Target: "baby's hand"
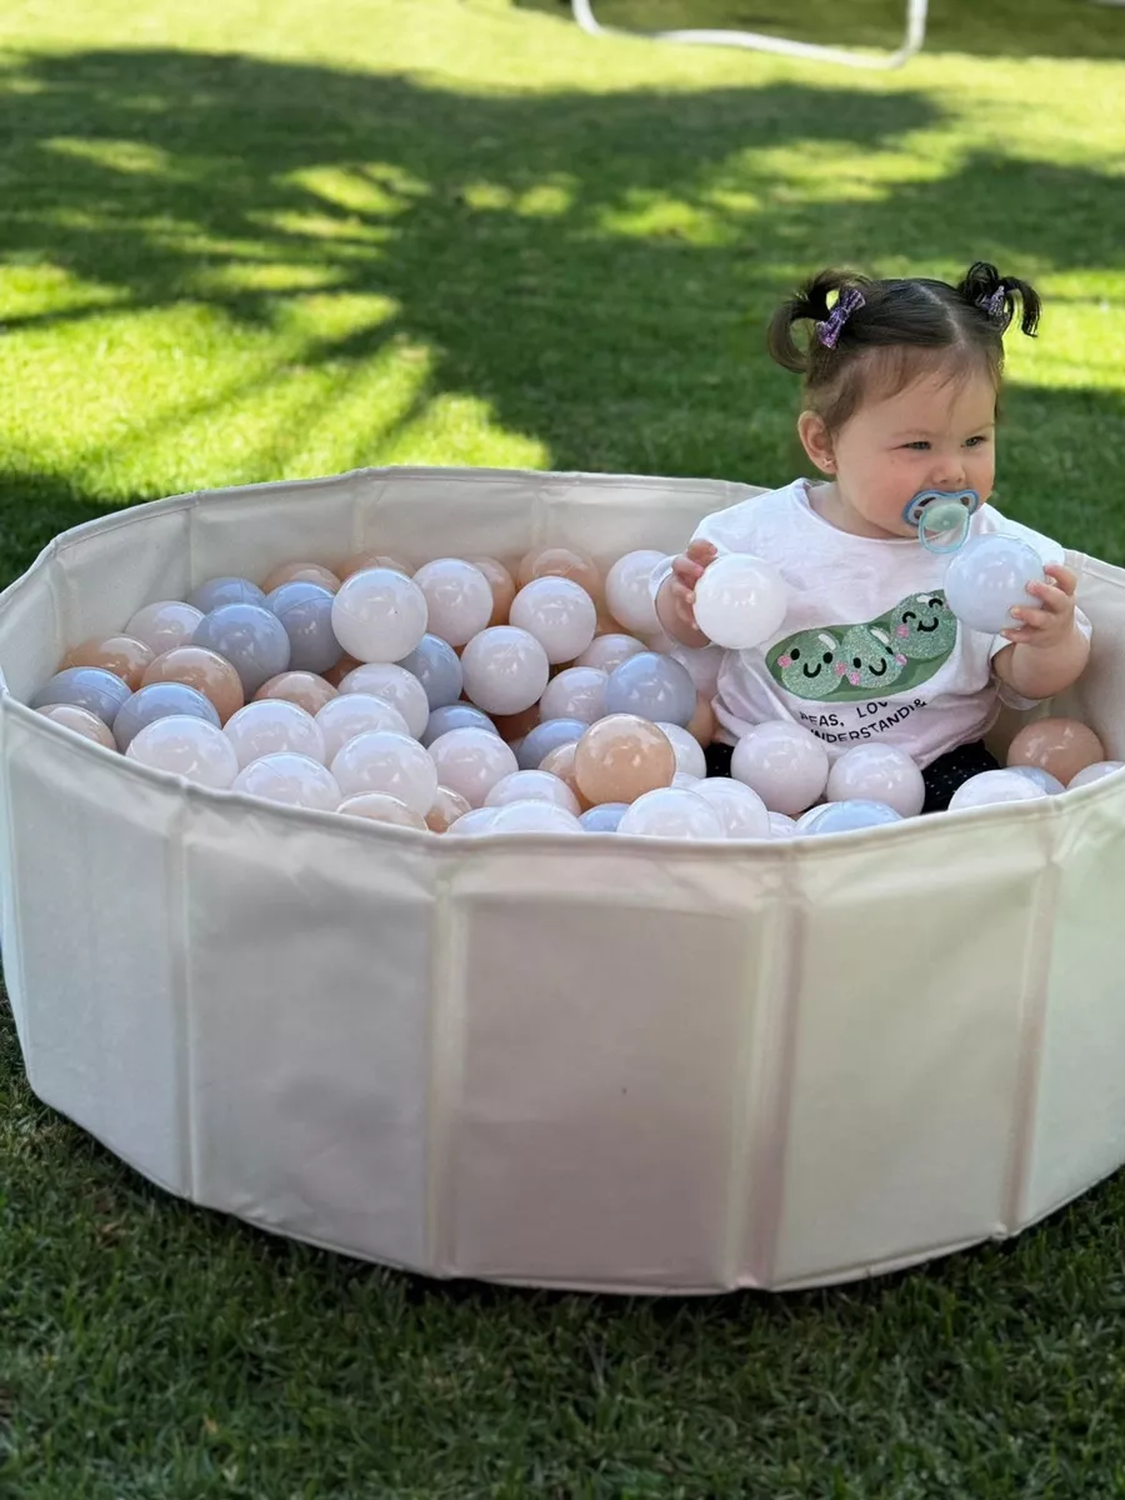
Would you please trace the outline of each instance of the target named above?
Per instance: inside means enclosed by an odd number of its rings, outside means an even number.
[[[718,556],[717,549],[710,543],[700,540],[691,543],[684,554],[676,558],[673,564],[670,592],[674,611],[678,620],[690,630],[698,631],[694,613],[695,587],[705,570]]]
[[[1074,597],[1077,586],[1077,575],[1062,565],[1049,565],[1043,570],[1051,582],[1033,582],[1028,585],[1027,592],[1040,602],[1039,606],[1020,606],[1012,610],[1012,615],[1022,623],[1002,633],[1005,639],[1014,643],[1039,648],[1052,648],[1067,640],[1074,629],[1075,604]]]

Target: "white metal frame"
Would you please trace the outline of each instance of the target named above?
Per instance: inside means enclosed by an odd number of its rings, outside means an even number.
[[[907,0],[904,38],[901,46],[891,53],[873,54],[810,43],[758,33],[728,30],[682,30],[643,34],[652,40],[676,43],[742,47],[862,68],[894,69],[901,66],[923,46],[929,0]],[[591,35],[628,34],[603,26],[595,19],[590,0],[571,0],[574,19],[581,29]]]

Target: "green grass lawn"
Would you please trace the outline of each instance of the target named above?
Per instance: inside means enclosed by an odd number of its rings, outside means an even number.
[[[117,506],[178,491],[406,461],[705,474],[778,484],[794,475],[796,385],[761,352],[764,319],[795,279],[829,261],[890,273],[957,274],[978,257],[1038,283],[1047,303],[1040,339],[1013,339],[997,494],[1011,512],[1083,549],[1125,562],[1125,60],[1125,12],[1076,0],[937,0],[928,50],[900,74],[854,73],[747,53],[584,38],[553,0],[274,0],[192,6],[167,0],[7,0],[0,25],[0,572],[10,577],[59,529]],[[0,1022],[0,1492],[29,1500],[380,1497],[996,1497],[1125,1496],[1125,1183],[1114,1181],[1021,1240],[863,1288],[806,1295],[655,1303],[437,1286],[280,1242],[166,1199],[31,1098],[6,1008]],[[601,17],[620,25],[741,24],[829,41],[892,42],[901,8],[889,0],[602,0]]]

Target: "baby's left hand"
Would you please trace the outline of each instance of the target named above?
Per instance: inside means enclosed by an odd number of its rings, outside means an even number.
[[[1039,648],[1053,648],[1068,639],[1074,628],[1075,605],[1074,598],[1078,579],[1074,572],[1061,565],[1047,565],[1043,571],[1051,582],[1033,582],[1028,585],[1027,592],[1040,602],[1040,606],[1020,606],[1012,609],[1012,615],[1021,622],[1020,626],[1002,632],[1004,638],[1011,642]]]

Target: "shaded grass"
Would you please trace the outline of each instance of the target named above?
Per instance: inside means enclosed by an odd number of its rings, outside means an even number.
[[[1048,310],[1039,342],[1012,341],[999,493],[1015,514],[1094,553],[1125,559],[1125,529],[1115,485],[1125,457],[1125,311],[1121,16],[1080,3],[936,5],[931,48],[901,75],[852,75],[760,57],[588,40],[560,16],[486,0],[340,0],[330,18],[294,0],[264,10],[244,0],[192,16],[169,2],[18,0],[0,18],[0,571],[10,575],[58,530],[118,505],[174,491],[397,461],[518,464],[719,475],[772,484],[793,477],[796,388],[761,352],[762,325],[778,296],[823,261],[952,276],[981,255],[1042,284]],[[25,1497],[620,1496],[1105,1496],[1125,1493],[1125,1377],[1118,1352],[1125,1190],[1117,1179],[1021,1240],[858,1290],[659,1304],[435,1286],[281,1242],[167,1200],[30,1097],[6,1010],[0,1040],[0,1490]],[[822,0],[804,0],[780,19],[791,32],[828,20]],[[865,0],[848,24],[889,25],[898,10]]]

